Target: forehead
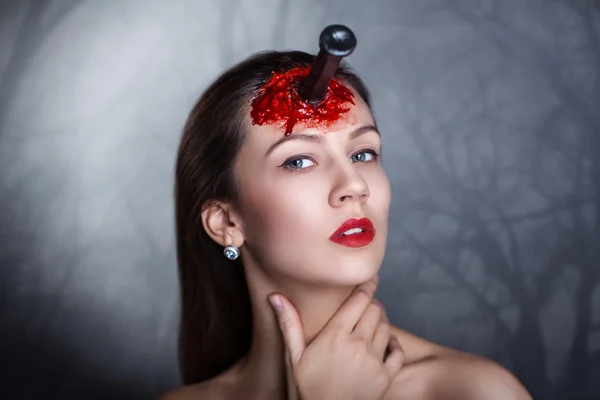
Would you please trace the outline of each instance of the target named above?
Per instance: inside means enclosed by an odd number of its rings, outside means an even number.
[[[350,104],[348,113],[343,114],[341,118],[330,126],[321,128],[308,127],[300,123],[296,124],[291,134],[292,136],[296,133],[331,135],[352,131],[359,126],[368,125],[374,125],[373,117],[369,108],[362,98],[358,94],[354,93],[354,105]],[[249,110],[245,116],[245,125],[247,126],[246,145],[253,147],[260,147],[269,145],[284,137],[285,127],[280,124],[273,124],[257,125],[252,123]]]

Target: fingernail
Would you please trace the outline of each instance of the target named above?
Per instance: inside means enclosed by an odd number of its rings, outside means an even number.
[[[281,301],[280,297],[275,295],[276,296],[271,296],[269,299],[272,305],[276,310],[278,312],[282,310],[283,306],[282,299]]]

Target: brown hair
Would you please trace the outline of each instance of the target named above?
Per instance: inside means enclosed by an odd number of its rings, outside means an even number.
[[[298,51],[282,52],[270,51],[254,55],[224,72],[202,95],[192,110],[185,125],[177,157],[175,183],[176,240],[181,298],[181,316],[179,336],[179,361],[183,384],[192,384],[212,378],[225,370],[248,353],[251,341],[252,325],[251,303],[241,259],[230,261],[224,257],[222,248],[207,235],[201,221],[201,212],[214,201],[230,202],[235,206],[238,202],[239,187],[234,170],[237,156],[245,137],[244,115],[252,98],[268,80],[273,72],[283,72],[295,67],[310,65],[314,59],[313,55]],[[370,106],[369,94],[363,82],[342,62],[335,75],[355,91]]]

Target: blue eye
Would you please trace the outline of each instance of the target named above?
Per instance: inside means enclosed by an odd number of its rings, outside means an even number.
[[[288,160],[284,164],[284,168],[295,170],[304,169],[311,166],[314,165],[314,162],[308,158],[304,157],[299,157]],[[307,165],[307,161],[313,165],[308,165]]]
[[[352,155],[351,160],[352,158],[352,162],[367,162],[372,161],[376,159],[378,155],[375,151],[369,150],[364,150],[366,151],[361,151]]]
[[[291,158],[285,161],[281,166],[285,169],[293,171],[304,170],[317,164],[311,158],[304,156],[296,156],[298,157]],[[378,155],[375,151],[371,150],[365,150],[358,152],[351,156],[351,163],[364,163],[371,162],[377,159]]]

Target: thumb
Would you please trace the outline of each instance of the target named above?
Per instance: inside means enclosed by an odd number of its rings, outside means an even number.
[[[295,379],[293,365],[292,365],[289,352],[286,350],[285,354],[286,364],[286,370],[287,392],[287,400],[300,400],[299,395],[298,386]]]
[[[292,365],[296,365],[302,356],[305,346],[304,335],[300,319],[296,310],[290,302],[281,295],[271,295],[269,300],[275,312],[278,322]]]

